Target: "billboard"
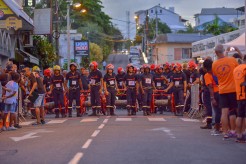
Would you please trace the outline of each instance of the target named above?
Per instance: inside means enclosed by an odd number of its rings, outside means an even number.
[[[51,13],[52,15],[51,10],[51,8],[45,8],[43,9],[35,9],[34,12],[34,34],[37,35],[44,35],[51,34],[52,28],[52,23],[51,25],[52,20]]]
[[[75,56],[89,56],[89,41],[85,40],[74,40],[74,50]]]

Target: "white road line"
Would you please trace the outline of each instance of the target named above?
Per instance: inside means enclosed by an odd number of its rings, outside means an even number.
[[[21,126],[25,126],[30,125],[36,121],[28,121],[26,122],[21,122],[20,124]]]
[[[167,121],[163,118],[148,118],[149,121],[157,122],[160,121]]]
[[[81,153],[77,153],[73,158],[68,164],[75,164],[79,163],[80,159],[83,157],[83,153],[79,152]]]
[[[84,145],[83,144],[82,149],[87,149],[90,145],[92,141],[92,139],[88,139]]]
[[[96,137],[100,132],[100,130],[95,130],[93,134],[92,133],[91,137]]]
[[[98,118],[86,118],[84,119],[83,119],[79,122],[94,122],[98,121]]]
[[[100,129],[104,128],[104,126],[106,125],[102,124],[97,128]]]
[[[182,120],[186,122],[200,122],[200,120],[195,119],[183,118],[179,118]]]
[[[66,119],[64,120],[52,120],[47,123],[48,124],[60,124],[65,122],[66,121],[68,120]]]
[[[116,118],[116,121],[132,121],[132,118]]]
[[[105,125],[107,123],[109,119],[105,119],[103,122]]]

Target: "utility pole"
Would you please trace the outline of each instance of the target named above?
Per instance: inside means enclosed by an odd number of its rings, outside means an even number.
[[[126,11],[127,19],[127,39],[130,39],[130,11]]]
[[[59,12],[58,1],[56,0],[55,5],[55,16],[56,20],[55,27],[55,32],[58,33],[59,33],[59,27],[58,29],[59,25]],[[60,62],[59,64],[60,59],[59,52],[59,38],[57,35],[55,38],[55,44],[56,52],[58,59],[56,64],[58,64],[59,66]]]
[[[148,55],[148,47],[147,49],[148,45],[147,47],[148,43],[148,30],[149,32],[148,28],[149,18],[147,17],[149,17],[148,13],[148,9],[146,12],[146,16],[145,27],[146,25],[145,30],[145,52],[147,57]]]
[[[68,64],[67,69],[69,69],[70,61],[71,63],[70,48],[70,5],[71,1],[68,0],[67,3],[67,61],[68,59],[67,64]]]
[[[158,34],[158,22],[157,11],[157,7],[156,5],[155,13],[156,19],[155,17],[156,25],[156,29],[155,32],[156,30],[155,34],[155,38],[157,38]]]

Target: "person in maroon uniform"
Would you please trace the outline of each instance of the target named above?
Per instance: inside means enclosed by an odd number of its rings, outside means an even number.
[[[113,73],[114,67],[112,64],[108,64],[106,67],[106,69],[107,73],[104,76],[104,89],[106,97],[106,101],[107,115],[115,116],[114,111],[116,95],[116,90],[118,90],[118,86],[116,80],[116,75]]]
[[[125,76],[123,86],[124,84],[124,89],[126,90],[127,106],[128,116],[132,115],[136,115],[136,98],[138,94],[138,81],[137,77],[134,73],[134,66],[132,64],[128,64],[126,70],[127,70],[127,74]]]
[[[76,105],[77,117],[81,117],[80,102],[80,89],[82,92],[83,88],[82,83],[80,75],[77,71],[77,64],[73,62],[73,63],[70,64],[70,72],[67,73],[65,83],[65,90],[68,91],[69,95],[68,94],[69,103],[68,107],[69,113],[69,117],[72,117],[72,103],[75,98],[76,102]],[[69,87],[68,89],[67,85],[69,81]]]
[[[65,113],[64,96],[64,90],[63,92],[64,84],[64,78],[61,74],[61,70],[60,66],[56,65],[55,65],[53,69],[54,70],[54,74],[51,78],[51,85],[49,93],[50,95],[52,92],[54,101],[55,116],[56,114],[55,118],[59,118],[59,114],[60,112],[59,107],[61,107],[61,112],[62,118],[64,118],[66,117]]]
[[[90,70],[91,70],[88,77],[90,81],[90,91],[91,99],[92,111],[93,111],[91,115],[89,116],[97,116],[97,110],[99,114],[99,112],[101,107],[100,96],[102,94],[103,86],[103,79],[101,71],[98,70],[98,63],[94,61],[90,63]]]

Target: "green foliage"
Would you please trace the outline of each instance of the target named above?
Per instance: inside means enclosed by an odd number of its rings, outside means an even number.
[[[35,51],[34,53],[39,59],[42,67],[47,67],[52,66],[55,61],[57,60],[57,56],[55,52],[55,50],[52,44],[50,43],[49,42],[47,38],[45,37],[38,36],[34,36],[34,47]]]
[[[198,33],[198,31],[196,31],[196,29],[191,25],[193,24],[189,23],[186,25],[186,30],[181,30],[177,32],[180,33]]]
[[[155,19],[151,19],[150,21],[149,19],[148,26],[148,39],[152,40],[153,39],[154,39],[156,31],[155,32],[156,26],[156,21]],[[171,30],[169,26],[165,23],[160,22],[159,18],[157,21],[158,21],[158,34],[172,33],[171,32]],[[144,26],[140,27],[137,31],[137,35],[141,35],[144,34]]]
[[[93,61],[97,61],[98,63],[102,62],[103,58],[103,54],[102,49],[98,45],[94,43],[90,43],[90,60]]]

